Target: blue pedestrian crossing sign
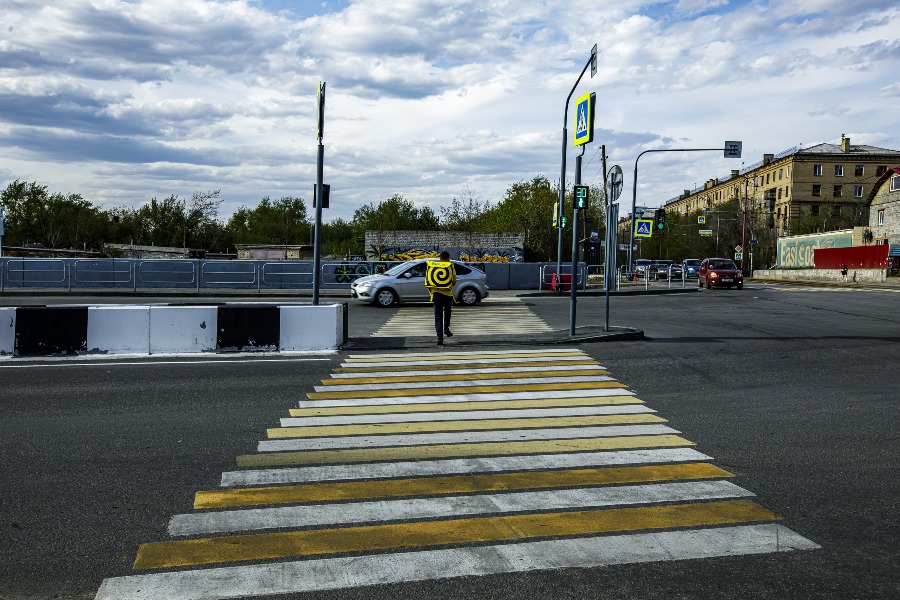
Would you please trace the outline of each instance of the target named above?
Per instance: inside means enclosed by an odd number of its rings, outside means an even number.
[[[649,219],[637,219],[635,227],[635,237],[652,237],[653,224],[653,220]]]
[[[574,141],[574,145],[577,146],[589,143],[593,141],[594,119],[594,110],[596,97],[594,93],[587,93],[578,98],[576,105]]]

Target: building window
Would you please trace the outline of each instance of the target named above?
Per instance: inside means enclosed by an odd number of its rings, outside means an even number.
[[[833,196],[836,197],[841,197],[842,195],[842,186],[840,185],[835,185],[833,188]]]
[[[876,171],[876,176],[880,176],[884,174],[886,172],[887,168],[886,166],[877,166]]]
[[[782,188],[779,187],[778,190],[777,195],[778,199],[781,199],[782,197]]]
[[[892,192],[900,190],[900,175],[893,175],[890,180],[890,191]]]
[[[864,176],[864,165],[856,165],[855,168],[855,176],[859,177]]]
[[[833,205],[832,206],[832,217],[840,217],[841,215],[841,205],[839,204],[835,204]]]
[[[821,196],[821,188],[822,186],[818,184],[814,184],[812,187],[812,196]]]
[[[863,186],[859,185],[855,185],[857,186],[854,186],[854,197],[858,198],[862,198],[863,196]]]
[[[778,172],[778,176],[779,180],[781,180],[783,179],[783,175],[784,169],[782,168],[780,168]]]
[[[881,209],[877,211],[877,225],[881,226],[884,225],[884,220],[885,210]]]
[[[812,204],[811,207],[811,215],[814,216],[818,216],[820,213],[820,206],[817,204]]]
[[[816,176],[822,176],[822,165],[820,164],[814,164],[813,167],[813,175]]]
[[[835,165],[834,168],[834,175],[837,177],[843,176],[843,165]]]
[[[766,173],[766,177],[765,182],[767,185],[769,182],[770,174],[768,173]]]
[[[791,167],[789,166],[788,165],[786,174],[789,179],[791,175]]]

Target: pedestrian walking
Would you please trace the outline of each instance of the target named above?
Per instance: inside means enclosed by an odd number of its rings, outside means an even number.
[[[441,251],[438,261],[427,261],[426,266],[426,273],[425,284],[431,295],[431,300],[434,306],[435,328],[437,336],[437,345],[443,345],[444,336],[451,337],[450,324],[453,300],[453,288],[456,282],[456,271],[447,251]]]
[[[843,264],[841,268],[841,281],[844,282],[848,282],[848,266],[847,264]]]

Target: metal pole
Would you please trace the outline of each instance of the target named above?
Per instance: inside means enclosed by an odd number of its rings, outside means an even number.
[[[317,175],[315,196],[316,198],[313,249],[313,288],[312,305],[319,305],[320,267],[321,224],[324,189],[323,183],[324,175],[324,150],[323,139],[325,95],[326,83],[322,82],[319,87],[317,98],[318,121],[317,126],[318,149],[317,156]]]
[[[576,207],[573,211],[572,257],[572,268],[570,294],[570,311],[569,332],[570,336],[574,336],[576,325],[576,306],[577,302],[576,295],[576,281],[578,250],[577,252],[578,238],[578,221],[581,210]],[[582,144],[582,153],[576,157],[575,185],[581,185],[581,181],[582,161],[586,146]]]
[[[568,114],[569,102],[583,76],[594,60],[593,53],[585,65],[568,96],[565,104],[562,143],[562,157],[561,172],[559,186],[559,208],[557,216],[557,222],[559,226],[558,239],[557,278],[561,278],[561,270],[563,251],[563,238],[562,217],[564,213],[566,166],[567,144],[568,137],[567,132]]]
[[[617,248],[609,248],[611,237],[608,232],[611,226],[617,227],[617,223],[611,225],[611,200],[607,185],[607,158],[605,150],[605,143],[601,147],[601,166],[603,174],[603,188],[604,192],[607,236],[605,236],[607,244],[604,261],[605,265],[604,272],[605,304],[605,320],[604,331],[609,331],[610,297],[610,283],[608,278],[613,274],[612,268],[616,266],[610,262],[610,258],[616,256]]]

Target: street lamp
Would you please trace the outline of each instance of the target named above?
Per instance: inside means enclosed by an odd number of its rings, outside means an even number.
[[[559,197],[557,218],[558,228],[558,242],[557,279],[561,281],[561,270],[563,251],[563,234],[562,219],[564,212],[567,143],[568,139],[567,128],[569,103],[574,92],[588,68],[591,67],[591,78],[596,74],[597,66],[597,45],[595,44],[592,49],[590,57],[580,74],[568,96],[565,104],[564,119],[564,123],[562,133],[562,156],[561,173],[559,185]],[[572,285],[574,290],[575,283],[574,273],[573,274]]]
[[[689,149],[656,149],[646,150],[640,153],[635,161],[633,188],[633,198],[631,210],[631,218],[628,254],[628,267],[631,268],[633,255],[634,235],[636,219],[635,211],[636,209],[636,195],[638,175],[638,161],[644,154],[666,152],[689,152],[712,151],[723,151],[725,158],[740,158],[742,150],[742,142],[738,141],[726,141],[723,148]]]

